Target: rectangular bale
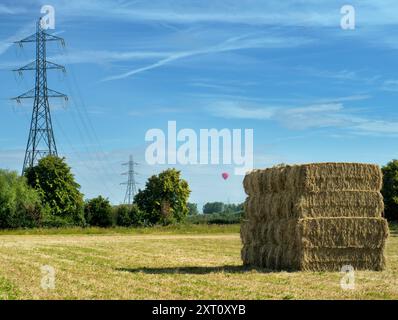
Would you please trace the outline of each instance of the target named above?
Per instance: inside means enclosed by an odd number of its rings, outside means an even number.
[[[348,191],[352,190],[373,191],[380,191],[382,183],[382,174],[378,165],[357,163],[312,163],[314,164],[292,165],[281,166],[259,170],[254,170],[245,176],[243,183],[245,191],[248,195],[257,195],[288,190],[314,192],[325,191]]]
[[[299,265],[299,270],[310,271],[340,271],[343,266],[350,265],[356,270],[366,270],[381,271],[385,269],[386,265],[386,261],[383,248],[370,249],[368,248],[304,248],[301,253]]]
[[[340,271],[345,266],[350,265],[356,270],[368,270],[381,271],[385,269],[386,263],[384,252],[382,248],[371,249],[367,248],[303,248],[299,249],[286,245],[263,245],[251,244],[249,245],[244,245],[242,249],[241,254],[244,265],[274,270],[287,270],[292,271],[296,270],[305,271]]]
[[[299,219],[296,230],[297,234],[292,236],[293,241],[299,237],[301,247],[306,248],[367,248],[371,249],[380,248],[384,248],[386,240],[389,234],[388,225],[387,221],[382,218],[319,218]]]
[[[261,221],[273,219],[282,219],[314,217],[381,217],[384,209],[383,197],[379,191],[331,191],[299,193],[285,191],[276,193],[269,193],[265,195],[251,196],[247,197],[244,208],[246,218]]]
[[[270,220],[266,223],[259,224],[248,221],[242,223],[241,230],[241,238],[243,244],[275,245],[290,245],[296,248],[356,248],[384,248],[385,242],[389,234],[387,221],[382,218],[307,218],[305,219],[296,219]]]

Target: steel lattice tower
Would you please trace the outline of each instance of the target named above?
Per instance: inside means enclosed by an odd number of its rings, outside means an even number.
[[[47,87],[47,70],[52,69],[61,69],[64,73],[66,69],[62,66],[46,60],[46,45],[47,41],[60,41],[63,46],[65,41],[62,38],[46,33],[42,27],[41,18],[37,24],[37,28],[36,33],[26,38],[15,43],[22,47],[24,43],[36,42],[36,60],[21,68],[14,70],[21,75],[23,71],[33,70],[36,74],[35,83],[35,88],[13,99],[20,103],[22,99],[34,99],[33,109],[29,134],[22,173],[28,168],[34,166],[40,158],[49,155],[58,155],[53,130],[48,97],[59,97],[67,100],[67,96],[59,92],[52,90]]]
[[[138,175],[135,171],[135,165],[138,165],[138,163],[134,162],[133,157],[131,154],[130,157],[129,162],[121,164],[128,167],[128,171],[124,173],[121,174],[124,175],[128,175],[128,181],[121,184],[123,185],[127,185],[127,188],[125,196],[124,203],[125,204],[131,205],[133,202],[134,197],[137,192],[136,185],[139,183],[136,183],[135,179],[135,175]]]

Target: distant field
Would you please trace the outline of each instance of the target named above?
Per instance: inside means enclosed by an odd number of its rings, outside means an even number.
[[[282,272],[268,272],[264,270],[248,270],[241,267],[239,229],[239,225],[221,226],[203,226],[199,225],[148,229],[69,229],[0,231],[0,299],[321,299],[398,299],[398,236],[397,227],[393,227],[387,246],[388,269],[383,272],[355,272],[356,286],[355,290],[341,290],[340,285],[341,273]],[[56,281],[54,290],[43,290],[40,285],[42,275],[40,268],[44,265],[50,265],[56,269]]]

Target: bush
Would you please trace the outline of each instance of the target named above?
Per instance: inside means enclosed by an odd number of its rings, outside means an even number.
[[[150,224],[148,220],[147,216],[142,210],[141,211],[137,205],[133,204],[130,208],[130,216],[132,223],[133,226],[150,226]]]
[[[203,213],[206,214],[212,214],[231,213],[235,213],[243,211],[243,207],[244,207],[243,203],[237,204],[226,204],[222,202],[207,202],[203,207]]]
[[[101,196],[87,201],[86,201],[84,209],[85,219],[87,223],[91,226],[105,227],[109,227],[113,225],[112,207],[108,199],[106,199]]]
[[[116,225],[126,227],[128,227],[132,225],[132,221],[130,217],[129,212],[130,210],[128,205],[120,205],[116,207],[115,208],[115,213],[116,221]]]
[[[239,212],[235,213],[231,213],[209,214],[201,214],[194,216],[188,216],[186,220],[187,223],[198,224],[237,224],[241,222],[243,212]]]
[[[0,228],[28,228],[37,227],[41,225],[45,210],[42,206],[38,192],[28,186],[24,177],[19,177],[16,173],[3,170],[0,170]]]
[[[49,208],[50,212],[45,218],[44,224],[51,226],[58,225],[56,226],[84,225],[83,206],[84,208],[83,195],[79,192],[80,187],[76,182],[69,166],[65,163],[65,159],[54,156],[48,156],[39,160],[38,165],[27,169],[25,175],[29,185],[36,189],[39,194],[43,204]]]
[[[386,219],[390,221],[394,221],[398,220],[398,160],[392,160],[392,161],[383,167],[382,166],[383,178],[383,182],[382,193],[384,198],[385,208],[385,215]]]
[[[134,204],[130,206],[128,205],[122,205],[115,207],[116,224],[119,226],[129,227],[132,226],[140,226],[147,225],[144,213],[139,209],[137,205]]]
[[[224,203],[220,202],[207,202],[203,207],[203,213],[205,214],[209,214],[222,213],[224,209]]]

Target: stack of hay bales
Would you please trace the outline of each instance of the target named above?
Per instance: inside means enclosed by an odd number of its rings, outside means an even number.
[[[376,165],[353,163],[320,163],[301,165],[285,166],[253,171],[245,176],[243,184],[248,196],[245,203],[245,218],[241,227],[241,236],[243,244],[242,257],[244,264],[271,269],[326,271],[338,271],[345,265],[351,265],[356,269],[382,270],[385,266],[384,247],[388,232],[387,222],[382,216],[383,208],[383,199],[380,193],[382,182],[382,174],[380,168]]]

